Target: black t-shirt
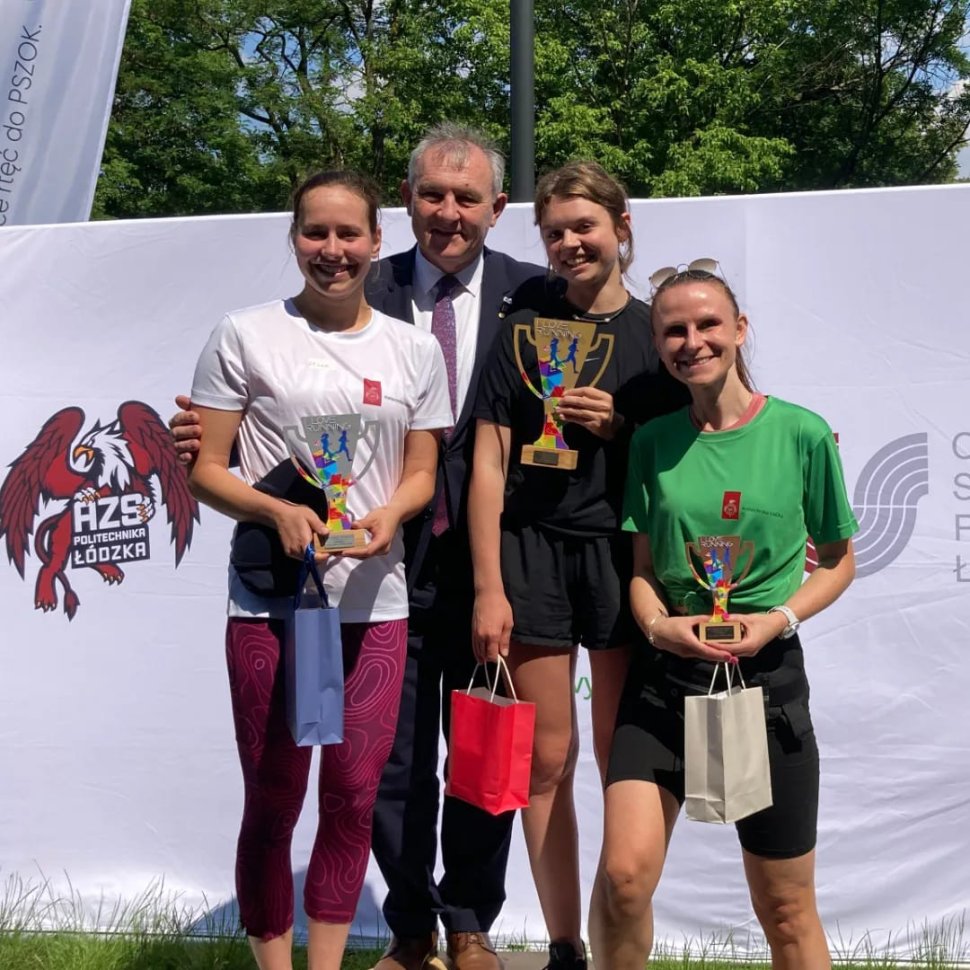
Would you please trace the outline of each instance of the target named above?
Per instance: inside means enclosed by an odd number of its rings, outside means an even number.
[[[494,345],[480,381],[474,416],[510,428],[512,441],[502,527],[513,529],[520,525],[535,525],[564,534],[584,536],[607,535],[618,529],[624,488],[629,440],[634,428],[653,417],[679,409],[690,400],[685,387],[671,377],[658,358],[652,338],[648,305],[634,298],[616,315],[583,314],[563,297],[545,287],[530,298],[532,309],[520,309],[510,314]],[[516,360],[514,343],[516,324],[530,323],[537,317],[595,322],[597,333],[614,336],[611,357],[595,386],[613,395],[615,409],[626,421],[615,439],[608,442],[575,423],[564,424],[566,445],[579,452],[577,468],[572,471],[519,464],[521,448],[538,440],[545,424],[543,402],[526,386]],[[522,363],[535,389],[540,386],[536,347],[523,338],[518,342]],[[586,387],[602,365],[603,344],[585,360],[575,387]]]

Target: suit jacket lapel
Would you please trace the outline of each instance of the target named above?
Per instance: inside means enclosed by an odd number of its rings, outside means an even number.
[[[412,302],[416,246],[409,250],[381,261],[374,269],[372,279],[368,281],[368,297],[373,307],[387,315],[414,324]]]

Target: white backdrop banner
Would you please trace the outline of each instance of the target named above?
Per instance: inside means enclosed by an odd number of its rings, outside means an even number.
[[[86,3],[63,0],[4,0],[0,5],[0,226],[85,221],[89,216],[97,179],[131,0],[95,0]]]
[[[157,491],[151,515],[103,495],[94,521],[71,519],[71,484],[59,478],[70,450],[99,423],[149,421],[139,401],[167,420],[175,392],[188,390],[196,356],[224,310],[295,293],[300,280],[288,252],[286,215],[0,229],[0,317],[4,324],[0,476],[5,481],[46,424],[49,434],[17,509],[30,540],[0,557],[0,779],[0,857],[5,875],[72,885],[92,907],[101,896],[131,898],[159,878],[188,905],[233,912],[233,858],[241,797],[222,647],[229,521],[204,508],[199,524],[178,503],[178,489],[148,457],[138,471]],[[966,860],[970,854],[970,733],[967,728],[970,567],[970,349],[964,235],[970,220],[970,187],[635,202],[636,288],[657,266],[716,256],[753,320],[755,377],[761,389],[818,410],[836,430],[860,531],[857,580],[842,600],[803,629],[822,768],[818,873],[819,901],[826,928],[842,953],[871,945],[903,956],[933,933],[957,926],[970,905]],[[734,831],[681,821],[655,906],[658,937],[675,946],[728,939],[737,952],[762,946],[747,896]],[[589,671],[581,659],[575,691],[585,731],[577,789],[585,899],[598,857],[602,807],[588,732]],[[543,926],[518,828],[498,937],[542,940]],[[492,246],[533,262],[544,262],[528,206],[512,206],[489,237]],[[360,934],[380,934],[381,879],[372,864],[358,914]],[[311,798],[293,844],[297,879],[305,870],[316,815]],[[410,229],[402,211],[385,213],[385,253],[408,246]]]

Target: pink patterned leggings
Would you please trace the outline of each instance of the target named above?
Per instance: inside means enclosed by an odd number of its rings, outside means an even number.
[[[236,886],[242,924],[249,935],[265,940],[284,934],[293,924],[294,899],[290,851],[292,834],[304,802],[313,748],[296,746],[287,727],[283,662],[283,620],[228,619],[226,649],[235,732],[244,780],[245,803],[237,850]],[[310,919],[332,923],[351,923],[363,883],[370,846],[373,808],[380,776],[391,749],[398,714],[406,648],[406,619],[375,623],[342,625],[345,678],[344,742],[321,747],[318,827],[305,881],[304,908]]]

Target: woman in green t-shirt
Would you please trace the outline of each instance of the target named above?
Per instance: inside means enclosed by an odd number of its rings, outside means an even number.
[[[818,969],[829,965],[827,946],[815,904],[814,871],[819,772],[798,625],[833,603],[855,575],[851,539],[858,526],[847,498],[834,436],[824,420],[810,411],[755,392],[742,356],[748,325],[728,284],[705,269],[689,268],[657,280],[652,312],[653,333],[663,364],[691,392],[690,406],[645,424],[632,439],[622,528],[634,534],[634,577],[631,584],[631,608],[645,640],[631,669],[620,709],[606,781],[604,845],[591,908],[590,928],[594,959],[600,970],[642,969],[652,947],[652,896],[659,882],[669,840],[684,797],[683,752],[683,695],[707,692],[716,662],[737,662],[746,681],[766,688],[773,806],[736,823],[751,897],[771,950],[773,967]],[[712,620],[712,594],[721,569],[722,587],[732,584],[728,619],[741,620],[740,643],[701,642],[698,625]],[[818,566],[803,583],[806,541],[811,536],[818,552]]]

